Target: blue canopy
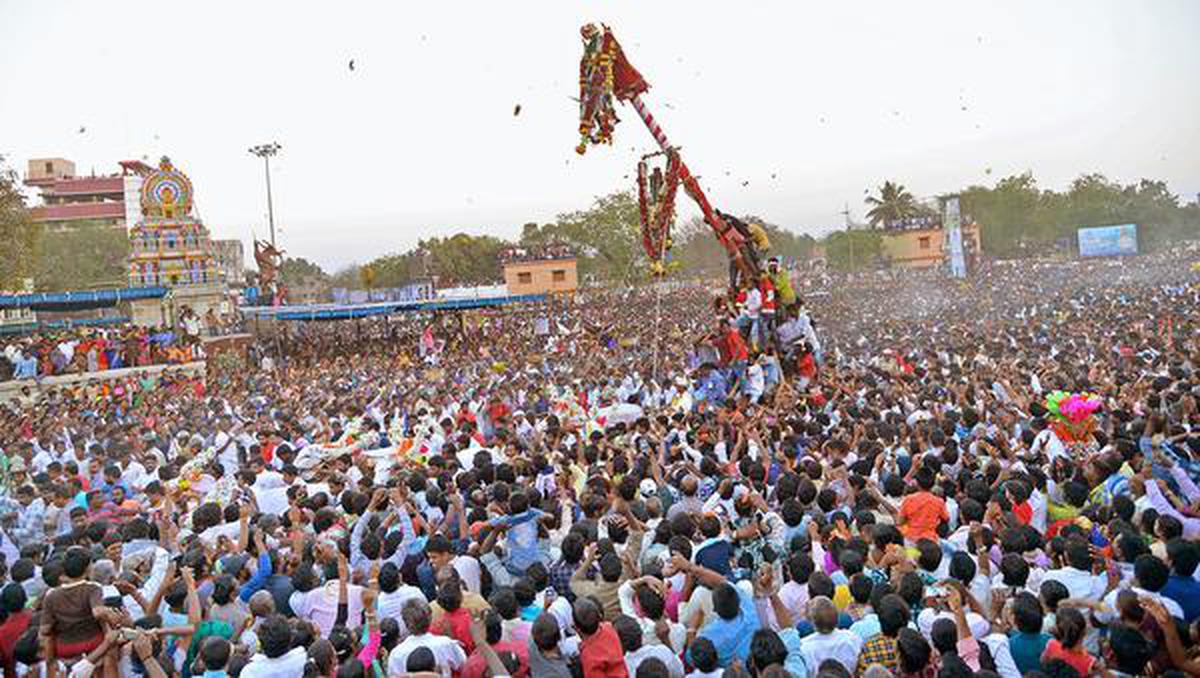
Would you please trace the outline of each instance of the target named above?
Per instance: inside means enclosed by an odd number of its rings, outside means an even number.
[[[279,320],[326,320],[349,319],[409,312],[418,312],[452,310],[466,310],[515,304],[545,302],[548,297],[543,294],[528,295],[510,295],[494,297],[363,303],[359,304],[325,304],[243,307],[239,309],[244,315]]]
[[[145,287],[115,288],[107,289],[41,293],[0,295],[0,308],[29,308],[35,311],[68,311],[110,307],[122,301],[164,297],[168,291],[167,287],[153,286]]]

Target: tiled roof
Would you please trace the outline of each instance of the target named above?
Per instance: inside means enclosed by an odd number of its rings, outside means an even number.
[[[67,179],[60,179],[45,188],[45,192],[55,195],[68,195],[102,193],[124,193],[124,177],[116,176],[114,177],[82,177]]]
[[[104,202],[100,203],[76,203],[36,206],[31,209],[31,214],[33,221],[38,222],[101,218],[116,218],[125,216],[125,207],[123,202]]]

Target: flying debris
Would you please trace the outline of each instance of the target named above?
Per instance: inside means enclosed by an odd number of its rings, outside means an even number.
[[[672,104],[668,103],[666,103],[665,102],[664,107],[671,110],[674,110],[675,108]]]
[[[355,69],[355,60],[351,59],[349,62],[348,66],[350,71],[354,71]]]
[[[749,181],[743,181],[742,184],[743,187],[745,187],[749,185]]]
[[[892,112],[894,116],[898,117],[900,114],[898,110],[893,110],[893,112]]]
[[[86,127],[84,126],[80,126],[77,133],[82,134],[86,132]]]
[[[960,110],[965,112],[966,110],[967,112],[967,106],[963,105],[961,107],[960,105]]]
[[[985,167],[985,174],[989,175],[992,174],[992,170],[993,171],[991,167],[987,167],[986,169]]]
[[[777,178],[777,174],[776,173],[772,173],[771,176],[772,179],[776,179]]]
[[[513,112],[513,116],[515,117],[519,115],[521,111],[521,103],[520,105],[519,103],[515,105]]]
[[[819,122],[823,124],[826,123],[826,118],[822,116],[822,117],[819,118]]]

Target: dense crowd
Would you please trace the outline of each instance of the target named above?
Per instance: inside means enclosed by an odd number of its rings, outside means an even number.
[[[110,327],[74,326],[53,331],[13,337],[4,344],[2,351],[4,360],[0,360],[0,380],[34,380],[55,375],[93,373],[122,368],[184,363],[204,359],[201,337],[216,335],[226,328],[215,312],[210,311],[202,317],[189,309],[184,309],[177,327],[143,327],[128,323]]]
[[[260,337],[247,361],[212,364],[206,381],[178,378],[131,393],[48,388],[41,399],[13,401],[0,415],[2,457],[0,659],[6,675],[188,675],[298,678],[371,676],[710,677],[1200,675],[1200,413],[1200,281],[1186,252],[1109,261],[994,264],[960,282],[931,271],[792,275],[774,265],[732,294],[692,285],[585,293],[574,303],[418,317],[287,325]],[[1066,418],[1066,392],[1096,407],[1078,420]]]

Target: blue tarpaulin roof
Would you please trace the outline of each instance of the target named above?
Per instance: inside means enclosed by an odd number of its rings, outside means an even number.
[[[0,308],[30,308],[36,311],[64,311],[108,307],[123,301],[152,298],[160,298],[166,295],[168,288],[155,286],[153,287],[138,287],[44,293],[0,295]]]
[[[66,319],[30,322],[18,325],[11,325],[0,327],[0,335],[5,335],[31,333],[45,329],[58,329],[68,327],[95,327],[124,324],[130,321],[130,316],[106,316],[105,317],[72,319]]]
[[[245,315],[278,320],[326,320],[349,319],[408,312],[456,310],[466,310],[524,303],[533,303],[547,301],[547,295],[506,295],[508,296],[453,299],[439,299],[415,301],[380,302],[356,304],[320,304],[289,306],[275,306],[243,307],[239,309]]]

